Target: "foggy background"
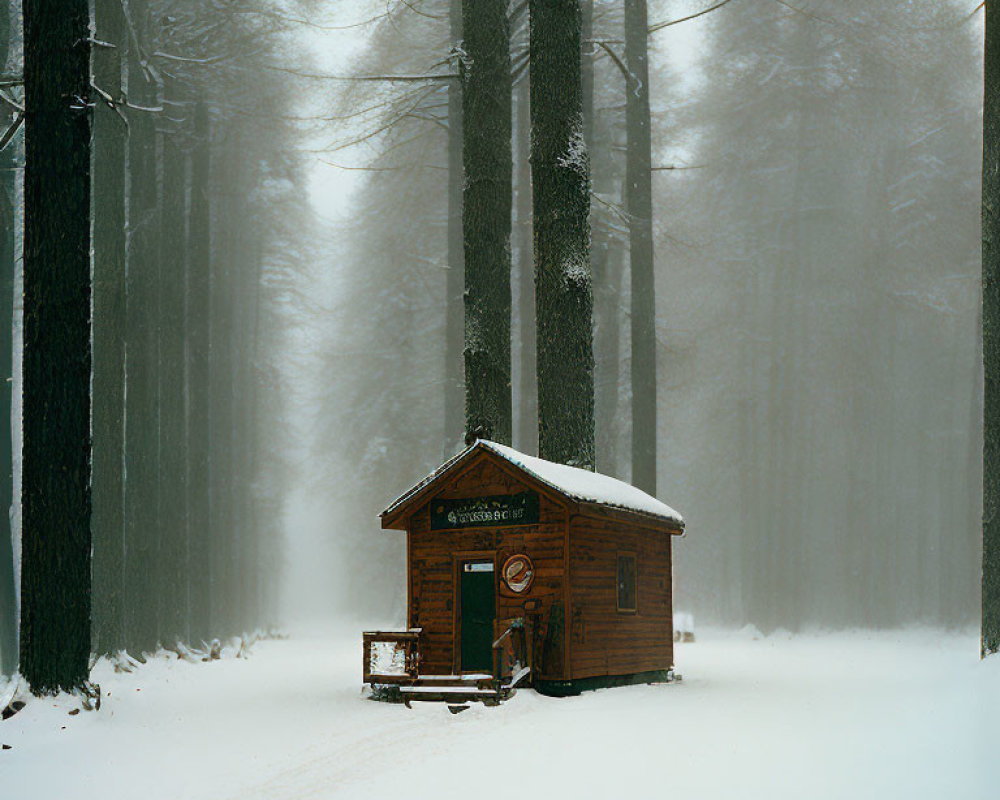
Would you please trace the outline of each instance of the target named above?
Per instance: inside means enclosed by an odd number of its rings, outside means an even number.
[[[680,167],[654,175],[659,397],[658,496],[686,515],[688,535],[675,546],[676,607],[705,622],[793,629],[817,626],[973,625],[978,618],[981,458],[979,173],[981,162],[982,28],[972,2],[917,0],[782,3],[733,1],[722,9],[650,36],[654,165]],[[308,255],[286,355],[278,369],[293,437],[285,465],[286,617],[340,615],[403,621],[405,541],[398,533],[379,531],[377,515],[391,500],[454,452],[458,432],[443,430],[448,90],[440,87],[408,115],[412,86],[298,78],[305,116],[322,106],[333,119],[303,127],[303,166],[316,219],[303,248]],[[345,30],[312,30],[304,69],[331,75],[423,74],[449,52],[446,1],[419,3],[418,12],[366,3],[304,4],[315,22],[337,27],[380,18]],[[595,231],[619,201],[624,164],[623,87],[610,59],[596,60]],[[598,416],[599,471],[629,480],[628,336],[621,334],[617,364],[598,358],[598,394],[611,387],[613,415]],[[612,286],[595,285],[596,303],[628,332],[627,240],[611,237]],[[621,40],[620,4],[595,2],[595,37]],[[702,10],[704,3],[653,2],[650,23]],[[520,406],[518,320],[514,303],[515,420]],[[531,453],[535,444],[515,434],[514,446]]]

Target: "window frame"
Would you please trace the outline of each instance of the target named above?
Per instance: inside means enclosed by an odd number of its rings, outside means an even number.
[[[619,614],[638,614],[638,559],[635,551],[625,550],[616,551],[615,574],[616,604],[616,609]],[[632,569],[632,585],[633,607],[622,606],[621,566],[623,559],[631,559]]]

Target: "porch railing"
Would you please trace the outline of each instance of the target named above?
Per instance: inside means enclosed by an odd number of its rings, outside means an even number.
[[[521,617],[498,623],[497,630],[504,626],[504,630],[493,643],[493,666],[494,684],[497,689],[511,689],[528,677],[531,671],[531,658],[525,626],[525,620]]]

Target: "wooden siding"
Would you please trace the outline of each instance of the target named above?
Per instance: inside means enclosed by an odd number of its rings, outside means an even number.
[[[570,614],[568,619],[571,674],[572,680],[609,675],[623,675],[671,668],[673,663],[671,536],[663,533],[632,527],[616,521],[574,516],[570,523],[569,548]],[[637,555],[637,610],[633,613],[617,612],[617,557],[619,552]]]
[[[457,669],[455,589],[458,565],[464,554],[492,554],[498,580],[500,567],[511,554],[524,553],[532,559],[536,578],[528,592],[518,597],[507,597],[497,588],[497,620],[526,616],[531,620],[537,653],[545,655],[536,666],[539,677],[565,678],[564,638],[559,625],[550,626],[550,621],[565,616],[566,508],[557,498],[491,456],[485,455],[471,462],[410,515],[407,523],[409,560],[408,569],[409,601],[408,626],[423,628],[421,674],[449,674]],[[430,503],[439,498],[455,499],[522,492],[531,489],[540,492],[540,515],[538,525],[430,531]],[[534,601],[537,607],[526,612],[525,601]]]

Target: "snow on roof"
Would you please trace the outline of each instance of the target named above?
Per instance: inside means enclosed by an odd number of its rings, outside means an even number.
[[[478,441],[444,464],[399,498],[383,512],[384,516],[394,511],[442,474],[477,448],[489,450],[522,470],[539,481],[571,499],[581,502],[590,502],[669,520],[683,526],[685,521],[680,514],[669,506],[637,488],[620,480],[583,469],[560,464],[524,454],[510,447],[486,440]]]

